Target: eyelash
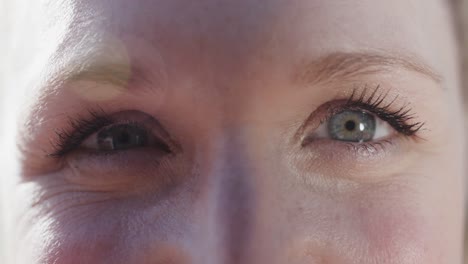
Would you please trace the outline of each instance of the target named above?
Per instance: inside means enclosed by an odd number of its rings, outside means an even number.
[[[329,105],[326,119],[321,121],[322,124],[333,115],[340,111],[347,110],[363,110],[372,114],[391,125],[396,131],[405,136],[415,136],[424,127],[425,123],[421,122],[409,122],[417,117],[411,111],[410,104],[406,104],[396,110],[390,110],[398,99],[397,95],[390,103],[384,104],[390,92],[380,93],[381,89],[379,85],[371,93],[366,87],[360,92],[355,88],[350,96],[340,107],[333,107]],[[99,109],[97,110],[90,110],[88,113],[88,118],[81,117],[75,118],[69,118],[68,125],[71,130],[59,130],[55,131],[59,143],[53,144],[55,150],[48,156],[60,158],[71,152],[80,146],[84,140],[104,127],[112,125],[116,122],[103,110]],[[361,143],[362,146],[376,143],[380,142],[369,142],[367,143]]]
[[[394,99],[385,105],[384,103],[389,95],[389,91],[383,93],[379,93],[381,89],[378,85],[370,94],[367,87],[362,90],[358,96],[358,89],[354,89],[350,97],[341,109],[350,109],[363,110],[375,115],[377,117],[386,122],[398,132],[406,136],[415,136],[425,126],[425,122],[410,122],[416,118],[416,115],[412,113],[412,109],[409,103],[407,103],[400,107],[396,110],[392,110],[393,106],[400,96],[396,95]]]
[[[108,117],[108,115],[101,109],[96,110],[92,110],[88,111],[89,118],[82,117],[74,118],[69,117],[68,125],[72,129],[68,130],[60,130],[54,131],[58,139],[58,143],[53,144],[55,151],[48,156],[60,158],[71,152],[80,146],[85,139],[90,136],[97,131],[102,128],[114,124],[114,120]]]

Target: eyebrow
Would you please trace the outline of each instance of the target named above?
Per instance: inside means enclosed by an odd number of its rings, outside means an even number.
[[[442,83],[442,76],[433,69],[427,64],[416,58],[399,56],[392,56],[384,54],[372,53],[358,53],[336,52],[308,63],[303,65],[303,70],[299,72],[295,79],[302,83],[313,84],[321,83],[339,79],[351,78],[356,76],[378,74],[387,72],[391,69],[397,68],[417,73],[422,75],[438,83]]]
[[[314,84],[366,75],[378,74],[387,72],[391,69],[402,69],[420,74],[438,83],[442,82],[442,76],[427,64],[413,57],[393,56],[376,53],[359,53],[335,52],[302,65],[302,70],[293,78],[301,83]],[[154,80],[150,78],[145,70],[134,65],[130,65],[123,63],[114,62],[110,63],[102,62],[95,62],[73,69],[60,78],[66,82],[74,82],[82,80],[88,81],[92,81],[99,84],[109,84],[121,88],[127,89],[127,86],[130,81],[157,89],[161,80]]]
[[[129,66],[122,63],[103,63],[101,64],[95,64],[89,65],[78,70],[70,72],[70,74],[64,78],[67,81],[73,82],[83,80],[91,81],[102,84],[109,84],[117,86],[126,86],[130,78],[135,78],[134,68],[132,70]],[[141,79],[142,75],[136,73],[137,79]]]
[[[102,59],[98,56],[92,57],[84,56],[77,59],[71,59],[68,63],[64,64],[62,68],[52,74],[49,85],[50,88],[61,88],[65,87],[69,84],[84,81],[91,82],[99,85],[110,85],[121,91],[133,89],[137,89],[136,87],[153,90],[160,90],[164,78],[163,70],[158,67],[145,67],[146,63],[139,60],[132,60]]]
[[[111,85],[119,89],[127,90],[134,87],[129,87],[130,82],[135,86],[141,87],[141,86],[153,89],[159,89],[161,85],[160,75],[153,70],[151,75],[146,69],[139,67],[136,63],[131,65],[124,63],[114,62],[110,63],[104,62],[99,62],[87,65],[71,71],[64,76],[60,76],[66,83],[82,81],[89,81],[103,85]]]

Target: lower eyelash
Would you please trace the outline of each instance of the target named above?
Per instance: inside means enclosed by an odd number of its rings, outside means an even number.
[[[388,145],[394,146],[394,142],[390,140],[382,140],[378,142],[364,142],[356,144],[357,143],[344,142],[345,146],[347,147],[349,151],[352,151],[362,156],[368,156],[373,155],[373,153],[385,152],[387,149]]]

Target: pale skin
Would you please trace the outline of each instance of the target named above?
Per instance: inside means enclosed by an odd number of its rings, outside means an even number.
[[[14,155],[8,155],[8,208],[10,217],[10,263],[284,263],[380,263],[460,263],[462,254],[464,143],[456,42],[450,9],[443,0],[348,1],[290,0],[124,1],[69,0],[34,4],[42,12],[30,12],[43,20],[22,35],[28,35],[43,27],[45,40],[31,43],[31,63],[8,81],[27,79],[27,83],[10,92],[12,103],[21,110],[14,120],[17,125]],[[417,133],[404,133],[384,121],[377,123],[383,136],[366,142],[349,143],[330,138],[322,126],[333,112],[328,109],[360,95],[369,102],[378,97],[394,112],[405,106],[413,116],[404,124],[420,124]],[[140,123],[152,133],[148,145],[103,153],[96,149],[96,132],[64,147],[60,138],[73,133],[74,129],[96,115],[107,115],[116,123]]]

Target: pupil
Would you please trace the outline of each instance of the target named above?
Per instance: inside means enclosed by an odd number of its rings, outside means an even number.
[[[123,124],[121,125],[113,126],[99,133],[98,138],[98,144],[100,149],[109,151],[118,150],[124,150],[126,149],[142,147],[148,144],[148,139],[145,130],[130,124]]]
[[[128,132],[126,131],[124,132],[122,132],[118,137],[118,141],[119,143],[124,145],[129,144],[130,140],[130,136]]]
[[[345,126],[346,130],[350,131],[354,131],[356,127],[356,123],[353,121],[347,121],[345,124]]]

